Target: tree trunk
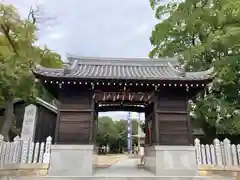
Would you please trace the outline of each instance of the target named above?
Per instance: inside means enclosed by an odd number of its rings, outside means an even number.
[[[14,115],[14,109],[13,100],[6,100],[5,109],[4,116],[4,120],[5,120],[1,130],[2,135],[4,136],[4,140],[7,141],[9,141],[9,132],[11,128]]]
[[[204,122],[202,128],[203,129],[206,140],[206,141],[208,144],[212,144],[214,139],[217,137],[216,128],[217,127],[211,126],[206,122]]]

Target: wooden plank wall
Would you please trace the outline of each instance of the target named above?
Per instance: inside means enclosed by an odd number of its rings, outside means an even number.
[[[192,133],[189,118],[188,103],[187,94],[185,90],[186,89],[173,89],[175,88],[170,89],[164,88],[166,89],[161,89],[159,93],[156,94],[156,100],[155,107],[156,113],[155,115],[158,126],[158,144],[161,145],[189,145],[193,143],[192,138]]]
[[[69,144],[92,144],[93,142],[93,133],[94,107],[94,102],[92,99],[92,92],[87,92],[67,91],[63,93],[62,94],[59,99],[61,104],[59,110],[59,114],[57,128],[57,142],[55,143],[62,144],[64,143]]]
[[[54,135],[55,135],[56,124],[57,114],[44,107],[40,105],[37,105],[38,110],[37,111],[37,123],[35,133],[35,142],[45,142],[47,137],[50,136],[52,137],[52,141],[54,144],[55,139]]]

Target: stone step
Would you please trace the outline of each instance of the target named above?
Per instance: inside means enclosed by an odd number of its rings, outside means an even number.
[[[86,180],[84,179],[91,180],[150,180],[148,179],[157,180],[234,180],[237,178],[235,177],[222,177],[218,176],[214,177],[208,176],[189,177],[185,177],[167,176],[169,177],[164,176],[160,176],[142,177],[123,177],[125,176],[119,177],[98,177],[94,176],[82,177],[72,177],[64,176],[66,177],[60,176],[44,176],[40,177],[20,177],[15,180]]]

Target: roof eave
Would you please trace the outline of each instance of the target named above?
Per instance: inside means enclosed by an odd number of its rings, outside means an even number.
[[[93,80],[98,81],[96,80],[104,81],[111,80],[113,79],[117,81],[140,81],[157,82],[164,82],[173,81],[186,82],[203,81],[212,81],[215,77],[215,75],[212,75],[207,77],[201,78],[193,78],[195,79],[189,78],[183,78],[185,77],[177,78],[170,78],[172,77],[166,78],[153,79],[145,78],[141,78],[143,79],[138,78],[134,79],[115,78],[111,78],[93,77],[81,77],[63,76],[58,76],[46,75],[41,73],[35,72],[33,72],[36,78],[43,79],[61,80],[63,81],[66,80],[70,80],[68,81],[75,80]]]
[[[134,78],[129,79],[123,78],[118,78],[90,77],[81,77],[77,76],[75,77],[71,76],[57,75],[52,75],[51,73],[47,74],[38,71],[49,69],[52,69],[50,68],[45,68],[41,66],[38,66],[37,69],[39,70],[33,69],[32,71],[35,76],[35,77],[40,78],[47,79],[64,80],[108,80],[113,79],[118,81],[122,81],[126,80],[131,81],[149,81],[147,82],[154,81],[159,81],[157,82],[166,81],[177,81],[181,82],[182,81],[188,82],[201,81],[212,81],[215,77],[217,73],[214,71],[214,67],[211,68],[205,71],[195,72],[188,72],[184,73],[184,75],[178,77],[180,78],[165,77],[167,78],[158,78],[160,79],[155,78],[149,79],[151,78],[138,78],[134,79]],[[65,70],[63,69],[57,69],[60,70]],[[203,77],[198,77],[201,76]]]

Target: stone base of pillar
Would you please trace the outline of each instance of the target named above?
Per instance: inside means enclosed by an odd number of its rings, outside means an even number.
[[[51,150],[50,165],[48,173],[49,176],[90,176],[92,175],[94,170],[94,166],[96,163],[96,161],[94,153],[94,145],[51,145]]]
[[[198,175],[198,171],[196,161],[196,155],[194,146],[147,146],[149,147],[145,147],[145,166],[146,168],[157,176],[196,176]]]

